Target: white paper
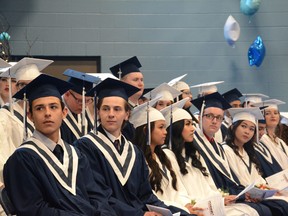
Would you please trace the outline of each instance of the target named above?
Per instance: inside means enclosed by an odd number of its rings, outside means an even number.
[[[244,194],[253,188],[254,188],[255,184],[255,182],[252,183],[243,189],[236,197],[236,199],[240,197],[240,196]]]
[[[272,196],[276,193],[277,193],[278,190],[268,190],[260,189],[255,187],[253,188],[251,190],[250,189],[248,193],[249,193],[251,198],[258,199],[264,199]]]
[[[269,187],[274,188],[279,190],[283,190],[288,187],[288,169],[287,169],[273,175],[266,178],[267,184],[268,182]]]
[[[225,215],[224,204],[224,200],[222,196],[221,195],[217,195],[215,196],[209,197],[205,199],[199,200],[197,200],[195,205],[193,206],[196,207],[203,208],[204,210],[204,211],[200,213],[202,213],[206,216]]]
[[[180,212],[172,214],[170,210],[165,208],[160,207],[152,205],[148,205],[148,204],[146,205],[149,211],[153,211],[159,213],[163,214],[161,215],[164,216],[180,216]]]

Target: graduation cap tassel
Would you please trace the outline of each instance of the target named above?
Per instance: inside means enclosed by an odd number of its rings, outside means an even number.
[[[259,133],[258,120],[256,122],[256,142],[258,145],[259,141]]]
[[[93,128],[94,134],[98,135],[97,134],[98,132],[97,129],[97,93],[98,92],[94,91],[94,130]]]
[[[83,87],[82,94],[82,111],[81,126],[82,130],[81,131],[83,136],[86,132],[85,131],[85,87]]]
[[[121,80],[122,76],[121,65],[118,72],[119,80]]]
[[[27,100],[26,93],[24,93],[23,102],[24,117],[23,120],[23,142],[27,139],[28,135],[27,130]]]
[[[150,141],[151,135],[150,137],[151,129],[150,121],[149,114],[149,110],[150,112],[149,107],[149,100],[147,103],[147,128],[148,126],[147,131],[147,145],[150,145]]]
[[[200,119],[199,124],[202,136],[204,134],[203,131],[203,114],[205,106],[205,100],[203,100],[203,101],[199,115]]]
[[[248,106],[248,101],[246,97],[245,99],[245,103],[244,108],[247,108]]]
[[[13,103],[12,94],[12,80],[10,72],[10,67],[9,70],[9,75],[8,79],[9,91],[9,110],[12,116],[13,115],[14,115]]]
[[[172,105],[170,105],[170,122],[169,135],[170,133],[169,142],[169,149],[172,149],[172,133],[173,129],[172,131],[173,118],[173,114],[172,111],[173,113]]]

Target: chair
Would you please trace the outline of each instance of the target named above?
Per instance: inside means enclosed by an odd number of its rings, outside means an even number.
[[[0,190],[0,203],[3,209],[7,215],[8,216],[16,215],[15,209],[12,203],[9,198],[6,190],[5,187],[1,187],[3,188],[0,188],[1,192]]]

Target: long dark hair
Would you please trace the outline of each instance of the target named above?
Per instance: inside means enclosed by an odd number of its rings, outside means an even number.
[[[250,161],[256,165],[256,168],[259,173],[262,174],[260,163],[256,155],[254,147],[254,144],[256,140],[256,128],[255,128],[253,137],[246,143],[245,143],[243,147],[244,149],[247,153],[249,157]],[[239,154],[239,150],[238,146],[234,144],[234,139],[237,137],[235,136],[236,130],[244,120],[239,120],[232,124],[228,129],[226,139],[225,141],[227,145],[231,147],[237,156],[241,158],[241,155]]]
[[[189,143],[185,142],[182,136],[182,132],[184,127],[185,120],[184,119],[173,123],[172,126],[173,130],[171,139],[172,149],[176,157],[178,164],[180,168],[180,172],[185,176],[188,172],[186,168],[185,159],[182,154],[184,147],[185,149],[185,153],[187,158],[191,158],[191,165],[197,168],[201,171],[203,175],[208,176],[208,173],[206,172],[206,168],[204,167],[203,166],[197,155],[197,151],[192,142]],[[165,143],[168,144],[170,139],[170,130],[171,124],[167,129],[167,134],[166,138]]]
[[[140,147],[144,153],[147,162],[149,167],[150,167],[151,171],[149,175],[149,178],[152,189],[157,192],[159,191],[163,194],[163,191],[161,187],[161,182],[163,177],[158,163],[153,159],[152,153],[149,145],[147,145],[147,125],[143,125],[136,128],[136,131],[133,143]],[[170,172],[170,174],[172,178],[172,185],[175,190],[177,190],[177,178],[175,173],[173,169],[172,168],[171,162],[162,149],[161,146],[156,146],[154,151],[155,153],[158,157],[160,161]],[[155,126],[155,122],[150,122],[151,132],[154,130]]]

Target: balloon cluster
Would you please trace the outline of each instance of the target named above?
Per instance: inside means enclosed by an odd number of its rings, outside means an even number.
[[[3,41],[8,40],[6,41],[10,40],[10,35],[6,32],[2,32],[0,35],[0,41]]]
[[[265,56],[266,49],[262,39],[259,35],[254,41],[250,46],[248,52],[248,57],[249,65],[252,66],[254,65],[258,67],[261,65]],[[225,24],[224,27],[224,37],[228,44],[233,47],[235,46],[235,42],[239,39],[240,33],[240,26],[239,24],[231,14],[227,19]],[[244,15],[251,16],[255,14],[259,9],[261,2],[261,0],[240,0],[240,10]]]
[[[10,55],[10,44],[9,46],[10,35],[6,32],[2,32],[0,35],[0,57],[4,60],[9,61]]]

